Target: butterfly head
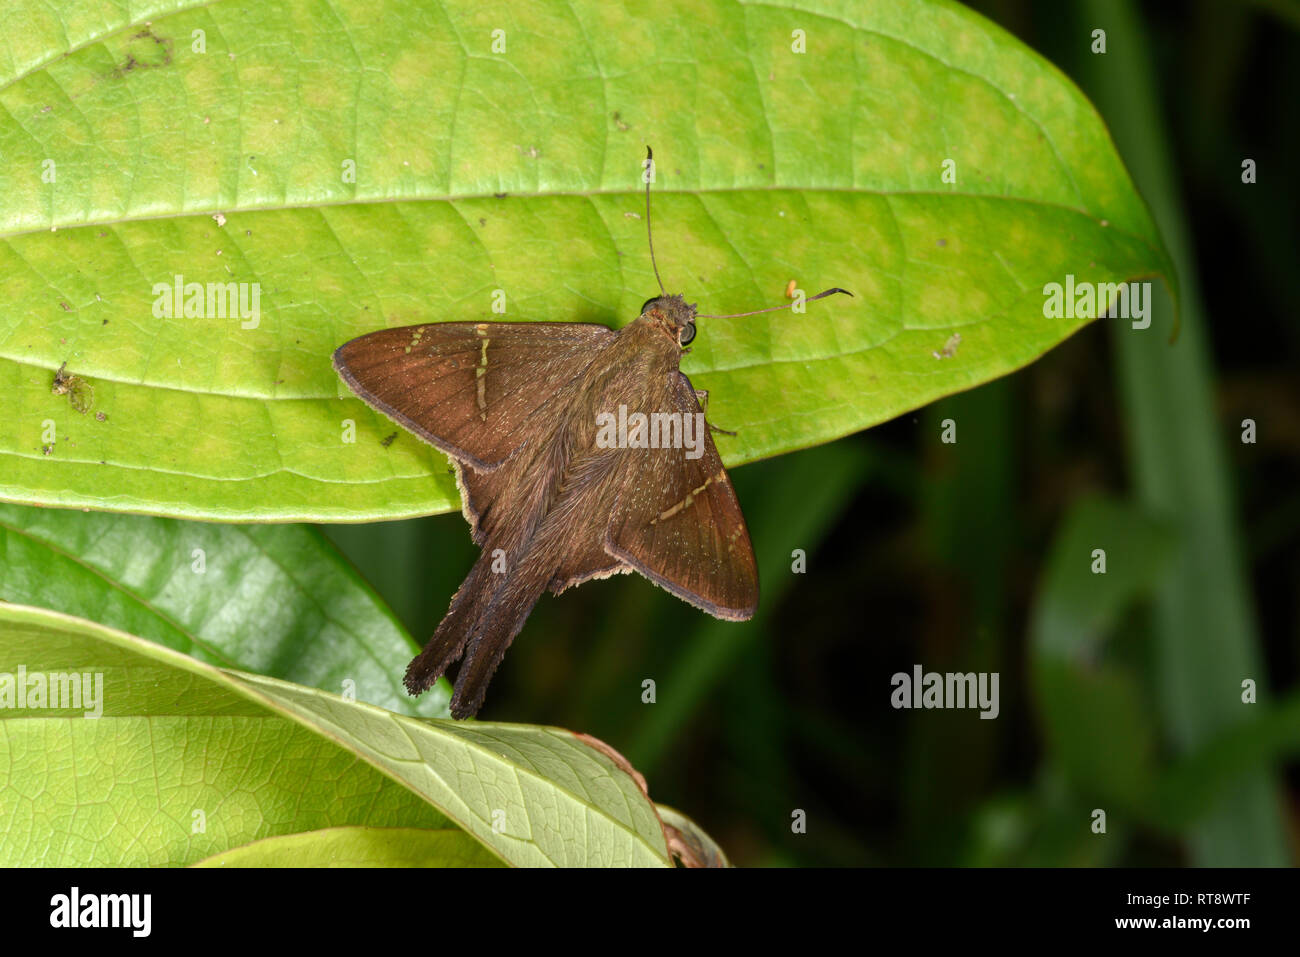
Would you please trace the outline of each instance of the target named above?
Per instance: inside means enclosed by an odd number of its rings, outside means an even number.
[[[681,295],[669,295],[665,294],[646,301],[641,309],[641,317],[656,327],[661,329],[683,348],[695,338],[696,305],[686,303]]]

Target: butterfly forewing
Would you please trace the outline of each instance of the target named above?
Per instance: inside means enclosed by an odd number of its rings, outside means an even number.
[[[756,562],[740,506],[708,430],[701,436],[703,448],[699,458],[690,458],[685,447],[628,450],[618,497],[606,539],[606,551],[674,594],[717,617],[735,620],[750,619],[757,608],[758,582]],[[686,376],[678,374],[665,395],[663,406],[689,415],[700,411],[693,388]]]
[[[561,385],[581,373],[588,359],[615,336],[604,326],[580,323],[432,323],[375,332],[347,342],[334,353],[334,366],[357,396],[449,455],[481,471],[490,471],[514,453],[526,438],[530,422]]]

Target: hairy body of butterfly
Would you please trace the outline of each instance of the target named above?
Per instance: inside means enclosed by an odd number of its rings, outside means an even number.
[[[480,708],[490,679],[543,591],[556,593],[593,578],[634,571],[718,618],[743,620],[755,613],[758,594],[756,563],[742,513],[711,436],[703,434],[703,454],[691,459],[683,448],[601,448],[597,443],[597,415],[625,406],[632,412],[693,414],[702,410],[694,389],[679,367],[684,348],[694,335],[695,308],[676,295],[647,301],[639,318],[617,332],[600,325],[575,323],[434,323],[375,332],[346,343],[333,355],[336,370],[360,398],[447,454],[455,463],[465,517],[482,552],[423,651],[410,663],[404,681],[410,694],[423,693],[462,655],[450,709],[454,718],[470,717]]]

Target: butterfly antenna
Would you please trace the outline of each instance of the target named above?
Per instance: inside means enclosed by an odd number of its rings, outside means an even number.
[[[666,291],[660,278],[654,251],[651,225],[650,202],[650,189],[653,167],[653,156],[651,148],[647,145],[647,153],[645,173],[646,195],[646,218],[649,249],[655,276],[662,294],[666,295]]]
[[[736,318],[777,311],[792,308],[795,303],[791,302],[783,305],[736,314],[718,315],[697,315],[697,318]],[[850,292],[839,287],[826,290],[803,301],[810,302],[835,294],[854,295]]]

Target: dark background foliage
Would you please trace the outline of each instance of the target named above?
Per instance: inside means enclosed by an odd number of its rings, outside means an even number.
[[[1280,864],[1300,857],[1300,774],[1296,764],[1300,658],[1300,338],[1290,295],[1298,245],[1295,98],[1300,88],[1300,5],[1282,2],[1111,3],[992,0],[972,4],[1064,70],[1097,105],[1181,266],[1184,332],[1178,343],[1133,352],[1118,321],[1093,323],[1024,371],[842,441],[732,471],[762,566],[765,606],[751,624],[715,623],[635,576],[595,583],[539,604],[497,675],[480,718],[561,725],[605,738],[646,774],[654,797],[694,815],[741,864]],[[430,634],[475,556],[462,517],[450,515],[416,521],[328,529],[419,638]],[[972,711],[894,711],[889,677],[920,662],[927,670],[999,672],[1002,713],[980,721]],[[1088,608],[1086,566],[1068,546],[1119,535],[1108,573],[1125,596],[1105,622],[1077,621],[1087,640],[1059,659],[1048,649],[1071,622],[1038,617],[1045,607]],[[1175,671],[1214,690],[1205,712],[1230,715],[1203,733],[1188,731],[1167,699]],[[1223,646],[1259,671],[1221,675]],[[1054,548],[1081,574],[1050,578]],[[1243,677],[1259,682],[1259,705],[1238,702]],[[1093,808],[1108,810],[1107,835],[1091,833]],[[957,445],[940,444],[940,422],[958,423]],[[1242,159],[1258,162],[1258,184],[1241,183]],[[1107,54],[1091,53],[1092,30],[1107,29]],[[792,575],[790,552],[805,549],[808,573]],[[1242,444],[1242,419],[1256,421],[1258,442]],[[641,703],[644,679],[656,680],[657,703]],[[807,834],[791,832],[794,810],[807,812]]]

